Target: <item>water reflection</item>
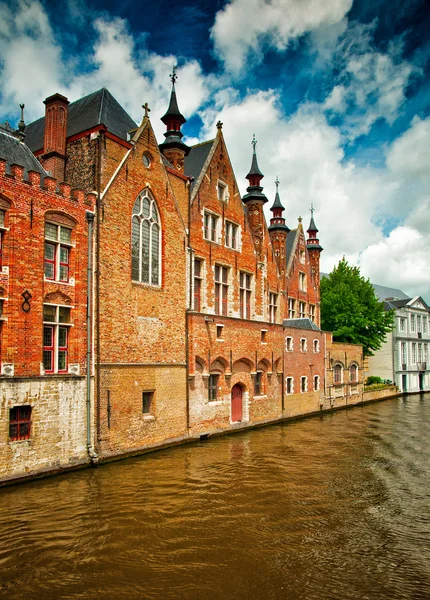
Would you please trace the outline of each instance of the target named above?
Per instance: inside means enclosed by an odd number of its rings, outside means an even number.
[[[316,599],[419,599],[430,597],[430,486],[428,426],[430,418],[430,395],[395,400],[312,419],[219,438],[49,480],[0,491],[0,596],[12,599],[142,599]]]

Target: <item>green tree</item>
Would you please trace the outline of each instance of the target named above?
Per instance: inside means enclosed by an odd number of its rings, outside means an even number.
[[[350,266],[344,257],[328,276],[321,279],[321,325],[324,330],[333,331],[333,340],[342,342],[362,344],[364,356],[372,356],[374,352],[379,349],[386,338],[386,334],[393,329],[394,319],[394,311],[385,311],[383,303],[377,299],[372,284],[361,275],[358,267]]]

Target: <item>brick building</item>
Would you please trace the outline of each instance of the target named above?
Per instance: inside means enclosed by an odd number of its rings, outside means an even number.
[[[76,465],[87,460],[86,399],[86,293],[87,239],[86,211],[93,208],[94,198],[49,176],[24,143],[22,134],[4,126],[0,128],[0,157],[0,176],[0,233],[1,255],[0,288],[1,393],[0,416],[0,481]]]
[[[4,369],[0,384],[19,387],[19,375],[31,377],[31,395],[23,383],[22,400],[2,401],[0,423],[6,463],[19,446],[11,435],[11,404],[28,405],[37,387],[39,400],[52,397],[51,388],[55,386],[60,417],[50,420],[63,436],[68,464],[97,459],[103,460],[197,437],[332,408],[330,385],[326,383],[326,370],[331,371],[331,338],[319,329],[319,258],[321,250],[313,215],[306,233],[301,220],[290,230],[277,186],[269,225],[263,211],[268,201],[262,187],[263,174],[258,165],[255,139],[246,194],[241,196],[219,122],[214,140],[188,147],[181,138],[185,119],[178,108],[174,76],[169,106],[162,120],[167,125],[163,143],[157,143],[147,111],[138,127],[105,88],[72,103],[58,93],[45,99],[45,117],[25,127],[27,147],[14,135],[38,170],[23,178],[21,166],[1,173],[0,198],[10,215],[19,210],[15,255],[9,259],[18,285],[13,293],[18,330],[3,335]],[[30,444],[35,445],[39,435],[55,439],[32,407]],[[85,275],[87,267],[91,282],[90,347],[85,326],[87,289]],[[86,210],[95,210],[93,251],[88,253]],[[20,295],[27,289],[31,294],[32,309],[28,314],[19,307]],[[72,404],[66,398],[70,385],[76,388],[73,419],[63,422]],[[13,338],[23,335],[25,321],[31,321],[32,344]],[[90,395],[86,367],[86,351],[92,362],[94,379]],[[43,469],[63,465],[50,459],[56,446],[44,449],[47,457]],[[21,455],[21,471],[29,472],[37,470],[32,461]],[[7,286],[2,284],[5,314],[12,315]],[[53,328],[54,346],[42,345],[42,330],[49,339],[48,328]],[[4,234],[5,248],[13,233],[6,215]],[[67,333],[67,368],[59,339]],[[17,359],[19,344],[28,348],[28,357]],[[32,253],[30,270],[25,250],[31,241]],[[85,424],[87,414],[92,416],[90,432]],[[85,192],[70,192],[71,186],[84,188]],[[63,269],[69,269],[67,281],[63,280]],[[353,355],[362,366],[357,347]],[[43,304],[48,307],[43,321]]]

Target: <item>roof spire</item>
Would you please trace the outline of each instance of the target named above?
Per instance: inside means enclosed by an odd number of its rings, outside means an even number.
[[[247,190],[248,193],[242,199],[245,203],[251,200],[257,200],[261,201],[266,204],[267,198],[262,192],[263,188],[260,184],[261,180],[264,176],[260,170],[258,166],[256,151],[256,146],[257,142],[255,138],[255,134],[253,134],[253,138],[251,144],[253,147],[253,151],[251,167],[246,179],[248,179],[249,183]]]
[[[169,106],[167,111],[161,119],[166,126],[165,141],[159,146],[161,151],[164,155],[173,165],[177,170],[182,170],[185,156],[189,155],[190,148],[182,142],[183,135],[181,131],[181,127],[186,121],[185,117],[180,112],[177,101],[175,87],[175,83],[177,80],[176,66],[174,66],[170,78],[172,83],[172,87]]]
[[[24,141],[25,137],[25,129],[26,127],[24,119],[24,112],[25,104],[24,103],[20,104],[19,104],[21,111],[21,118],[18,124],[18,128],[16,132],[15,132],[18,138],[22,141]]]
[[[280,182],[278,176],[276,176],[275,183],[276,187],[276,191],[274,203],[270,209],[272,211],[273,215],[270,221],[269,231],[276,228],[283,229],[289,231],[289,228],[285,224],[285,220],[282,214],[285,210],[281,202],[278,189]]]
[[[322,247],[320,246],[319,241],[317,237],[318,230],[315,224],[313,216],[315,208],[312,203],[310,209],[311,215],[311,219],[310,224],[307,230],[307,232],[309,235],[307,242],[307,250],[316,250],[321,251]]]

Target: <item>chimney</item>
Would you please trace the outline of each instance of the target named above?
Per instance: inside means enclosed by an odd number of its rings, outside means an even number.
[[[68,106],[69,102],[67,98],[57,93],[47,98],[44,102],[46,107],[45,112],[44,145],[44,151],[41,157],[41,162],[46,171],[50,171],[52,175],[60,182],[64,181],[65,175],[66,145]]]

